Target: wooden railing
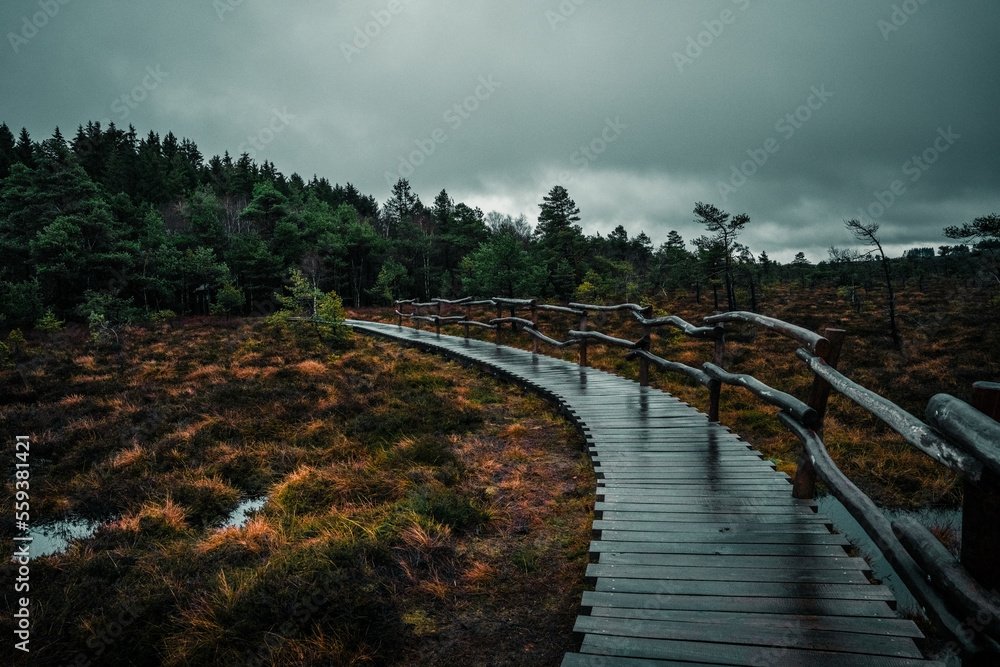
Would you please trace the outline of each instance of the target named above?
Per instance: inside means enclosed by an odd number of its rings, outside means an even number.
[[[627,359],[639,361],[639,384],[648,386],[650,367],[686,376],[709,390],[708,418],[718,421],[722,385],[741,386],[780,410],[778,418],[803,444],[791,492],[797,498],[813,498],[817,475],[861,525],[916,598],[931,622],[951,635],[973,665],[1000,652],[1000,422],[1000,383],[976,383],[972,406],[947,394],[936,395],[928,404],[923,422],[879,395],[850,380],[836,370],[845,334],[842,329],[826,329],[823,335],[777,319],[741,311],[706,316],[704,326],[696,326],[676,316],[652,318],[652,307],[630,304],[607,306],[577,303],[560,306],[500,297],[482,301],[434,299],[430,302],[396,301],[397,321],[430,322],[440,335],[442,324],[456,323],[468,339],[471,326],[495,330],[495,342],[499,344],[504,323],[530,336],[534,354],[542,343],[558,349],[577,347],[579,364],[586,367],[588,347],[595,344],[627,349]],[[831,389],[837,391],[889,425],[915,447],[962,477],[964,487],[961,561],[956,560],[924,526],[910,519],[891,521],[837,468],[822,439],[824,417]],[[740,323],[775,332],[802,344],[796,354],[814,374],[809,396],[803,400],[777,390],[749,375],[729,373],[723,367],[727,323]],[[656,356],[652,351],[654,330],[666,326],[677,328],[689,337],[714,342],[714,363],[705,362],[700,369]],[[591,314],[630,311],[643,333],[633,342],[588,329]],[[570,329],[564,341],[538,331],[538,312],[572,315],[579,326]],[[473,307],[495,310],[496,316],[483,321],[471,319]],[[444,308],[464,308],[463,316],[443,315]],[[517,317],[518,310],[530,313],[529,317]],[[401,312],[407,304],[414,309],[412,313]]]

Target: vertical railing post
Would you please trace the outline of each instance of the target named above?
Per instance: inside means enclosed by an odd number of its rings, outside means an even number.
[[[467,322],[471,320],[471,311],[472,307],[467,305],[465,308],[465,321]],[[462,326],[464,326],[464,335],[466,340],[468,340],[470,333],[470,325],[466,323]]]
[[[435,320],[435,324],[436,334],[440,337],[441,329],[441,320],[442,304],[439,300],[437,303],[436,312],[437,317]]]
[[[649,360],[644,356],[639,356],[639,380],[640,386],[645,387],[649,385]],[[651,347],[651,335],[652,331],[651,327],[647,325],[643,325],[643,347],[641,348],[648,352]]]
[[[532,330],[533,328],[536,332],[538,328],[537,309],[537,301],[532,298],[530,308],[531,312]],[[538,354],[539,348],[539,338],[532,336],[532,354]]]
[[[580,340],[579,347],[579,360],[578,362],[581,367],[587,366],[587,341],[585,338]],[[588,319],[588,314],[586,310],[584,310],[581,315],[579,329],[582,332],[587,331]]]
[[[1000,570],[997,566],[1000,560],[1000,493],[996,489],[1000,488],[1000,481],[994,476],[984,472],[984,478],[978,487],[965,482],[963,492],[961,562],[970,575],[991,592],[1000,590]],[[976,382],[973,386],[971,405],[992,419],[1000,421],[1000,383],[988,382]]]
[[[719,421],[719,408],[721,393],[722,381],[712,379],[709,385],[709,402],[708,417],[710,421],[718,423]]]
[[[724,368],[725,329],[723,325],[719,325],[714,328],[714,339],[715,343],[714,352],[714,364],[720,368]]]
[[[396,311],[398,322],[398,326],[402,328],[402,318],[401,303],[397,301],[395,304]]]
[[[800,446],[799,451],[799,460],[793,482],[792,496],[796,498],[803,499],[811,499],[815,496],[816,472],[804,448]],[[831,388],[828,382],[815,375],[807,403],[811,407],[817,412],[818,418],[816,424],[813,429],[818,435],[822,435],[824,418]],[[836,369],[846,333],[844,329],[827,328],[824,332],[825,337],[830,343],[829,347],[824,350],[819,351],[819,355],[830,367]]]
[[[721,389],[722,385],[721,381],[714,381],[709,386],[709,405],[708,416],[711,421],[718,423],[721,398]],[[724,325],[717,325],[714,329],[714,339],[715,343],[714,352],[714,364],[719,367],[723,368],[725,346],[725,335],[726,331]]]
[[[502,324],[498,322],[495,326],[495,342],[497,346],[501,345],[501,336]],[[503,317],[502,308],[502,304],[497,303],[497,317],[498,319]]]
[[[414,304],[415,311],[415,315],[418,317],[422,316],[421,308],[418,304]],[[421,331],[421,320],[419,319],[414,320],[416,329]]]

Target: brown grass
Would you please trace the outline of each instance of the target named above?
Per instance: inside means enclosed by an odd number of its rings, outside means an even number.
[[[207,665],[226,664],[475,664],[495,660],[519,664],[558,664],[563,652],[576,647],[570,634],[582,591],[595,480],[578,435],[541,401],[436,357],[361,338],[334,357],[311,336],[261,323],[192,318],[180,326],[130,330],[122,353],[91,346],[72,332],[29,343],[24,368],[0,376],[5,386],[17,386],[27,376],[38,401],[0,406],[0,428],[33,435],[33,516],[99,515],[117,517],[65,553],[32,562],[33,636],[46,639],[31,655],[33,665],[63,665],[82,653],[95,664]],[[240,498],[270,495],[269,504],[240,528],[215,528]],[[140,611],[113,646],[96,657],[94,639],[133,606]],[[3,498],[10,504],[15,487],[7,482]]]

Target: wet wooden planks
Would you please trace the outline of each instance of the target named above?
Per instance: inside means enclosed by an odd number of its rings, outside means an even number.
[[[581,651],[565,655],[563,666],[764,665],[898,666],[942,664],[924,660],[914,640],[923,637],[913,622],[895,617],[893,597],[887,587],[869,582],[870,568],[863,560],[848,556],[845,539],[831,532],[830,520],[816,513],[815,503],[791,498],[789,478],[725,428],[670,395],[603,372],[526,351],[404,327],[349,321],[356,330],[396,340],[478,366],[547,398],[584,433],[598,478],[588,580],[595,590],[585,592],[576,625]]]

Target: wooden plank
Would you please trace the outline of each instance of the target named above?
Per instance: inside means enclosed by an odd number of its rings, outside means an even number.
[[[609,563],[597,563],[588,565],[586,572],[587,580],[593,583],[602,578],[645,580],[657,580],[668,579],[672,581],[776,583],[843,584],[869,584],[868,579],[859,571],[838,569],[812,568],[812,560],[800,559],[797,566],[777,569],[769,568],[728,568],[685,566],[640,565]]]
[[[790,556],[768,555],[729,555],[711,554],[697,555],[669,553],[635,553],[625,550],[599,552],[595,554],[598,564],[645,565],[672,567],[688,567],[742,569],[756,570],[769,568],[773,569],[784,568],[795,569],[806,561],[811,569],[821,569],[853,570],[859,572],[870,572],[870,567],[863,558],[849,557],[843,552],[832,556],[807,558],[802,553]]]
[[[742,597],[801,597],[860,600],[878,600],[894,603],[894,598],[890,590],[883,585],[863,584],[845,584],[766,582],[670,581],[602,577],[595,583],[595,590],[605,592],[644,593],[682,595],[708,595],[713,596],[730,595]]]
[[[804,502],[795,503],[790,499],[777,494],[771,497],[719,497],[713,494],[683,496],[657,495],[644,491],[638,494],[627,494],[619,492],[602,492],[596,502],[595,509],[619,509],[627,511],[631,508],[625,505],[634,506],[635,509],[661,509],[669,511],[670,507],[678,505],[683,506],[695,505],[715,510],[724,509],[740,511],[750,511],[757,509],[766,512],[781,510],[805,514],[815,514],[814,510],[815,506]],[[605,505],[613,505],[616,507],[609,507]]]
[[[871,618],[896,618],[895,613],[884,600],[857,600],[825,599],[805,597],[745,597],[737,595],[674,595],[668,594],[585,591],[582,600],[583,609],[589,609],[598,607],[620,609],[667,610],[774,614],[801,614],[832,617],[837,616]]]
[[[681,660],[703,664],[746,665],[767,665],[771,667],[911,667],[943,667],[943,663],[928,662],[917,658],[883,656],[875,657],[869,655],[779,647],[711,643],[690,641],[611,637],[596,635],[587,635],[581,647],[581,652],[629,657]],[[603,662],[590,664],[608,664]]]
[[[701,525],[714,527],[718,524],[735,524],[743,526],[753,526],[764,524],[777,527],[786,525],[806,527],[818,526],[823,527],[832,526],[832,522],[822,515],[812,514],[787,515],[770,513],[747,513],[695,511],[692,507],[692,511],[657,512],[603,510],[601,519],[604,523],[625,522],[634,525],[654,524],[660,522],[675,522],[696,523]]]
[[[778,533],[783,532],[797,534],[811,533],[820,534],[829,534],[827,524],[819,522],[809,522],[805,521],[776,523],[766,522],[749,523],[742,520],[720,520],[707,515],[697,519],[694,515],[687,515],[683,520],[669,521],[605,520],[598,519],[593,522],[594,532],[609,530],[616,531],[627,531],[647,533],[651,539],[657,533],[674,533],[681,532],[704,537],[711,535],[761,533]],[[670,538],[661,535],[656,541],[675,538],[672,534]]]
[[[697,611],[661,609],[629,608],[596,606],[589,609],[589,616],[655,620],[718,625],[737,625],[792,630],[820,630],[824,631],[917,638],[924,637],[913,621],[894,618],[877,618],[853,616],[809,615],[715,611]]]
[[[745,464],[735,464],[726,466],[719,465],[683,466],[645,466],[624,468],[612,466],[604,467],[595,467],[595,472],[600,479],[611,480],[630,480],[648,478],[656,480],[682,478],[693,478],[703,480],[730,479],[749,479],[753,480],[773,472],[774,468],[767,466]]]
[[[606,454],[600,453],[592,457],[592,463],[596,466],[608,465],[623,468],[647,466],[656,466],[697,465],[701,466],[742,464],[761,465],[773,468],[776,462],[761,457],[744,448],[734,447],[722,452],[692,451],[610,452]]]
[[[657,555],[666,557],[703,556],[721,556],[754,557],[761,556],[772,559],[787,557],[798,559],[809,558],[826,560],[847,557],[846,547],[848,542],[829,544],[780,544],[773,541],[755,542],[748,540],[737,542],[678,541],[666,543],[662,542],[646,542],[606,539],[591,541],[590,552],[592,560],[602,560],[607,553],[621,554],[622,556]]]
[[[741,458],[734,456],[724,460],[708,460],[693,458],[664,462],[648,461],[626,462],[618,462],[605,460],[594,462],[595,469],[599,472],[634,472],[646,470],[659,471],[672,471],[676,472],[692,470],[697,471],[748,471],[756,474],[761,473],[766,474],[776,469],[774,463],[753,457],[745,457]]]
[[[595,512],[636,513],[625,517],[639,519],[651,513],[657,513],[669,515],[674,513],[737,514],[772,515],[817,516],[808,506],[793,506],[785,503],[773,505],[746,505],[737,500],[714,499],[697,502],[690,501],[677,503],[644,503],[615,501],[595,502]],[[827,518],[823,520],[824,524],[828,522]],[[601,518],[610,518],[608,515]]]
[[[614,482],[634,482],[646,480],[658,483],[700,484],[705,482],[750,481],[757,480],[761,475],[766,474],[777,476],[783,475],[783,473],[729,472],[722,470],[717,471],[691,471],[637,472],[633,473],[623,472],[613,472],[603,473],[601,477],[609,483]]]
[[[807,503],[791,503],[783,492],[768,491],[756,493],[754,498],[738,497],[721,497],[710,490],[693,487],[697,492],[685,494],[669,487],[658,490],[643,489],[630,493],[625,489],[614,489],[614,487],[598,487],[596,502],[648,504],[685,504],[691,502],[703,502],[710,501],[714,507],[803,507],[813,511],[814,507]]]
[[[911,638],[890,636],[875,637],[867,634],[831,631],[816,629],[731,625],[722,632],[712,625],[671,621],[585,616],[579,616],[573,631],[597,635],[706,642],[721,642],[753,646],[805,648],[820,651],[841,651],[898,657],[920,658],[921,654]]]
[[[845,545],[849,544],[845,537],[822,530],[812,530],[808,532],[791,530],[767,530],[761,526],[753,530],[722,530],[704,529],[697,531],[689,524],[674,524],[677,529],[672,531],[629,530],[595,526],[595,532],[600,532],[600,542],[614,544],[616,549],[620,543],[637,543],[649,544],[653,548],[670,548],[670,545],[679,545],[684,543],[714,545],[720,549],[729,544],[793,545],[802,547],[816,545]],[[657,535],[650,533],[662,533]]]
[[[650,460],[659,460],[668,461],[677,458],[690,458],[696,460],[707,460],[733,458],[741,459],[748,456],[763,459],[763,454],[757,450],[749,449],[745,442],[741,448],[734,448],[730,451],[718,452],[711,452],[707,451],[697,452],[609,452],[593,455],[593,460],[596,464],[603,460],[612,461],[633,461],[640,462]]]
[[[706,479],[652,480],[632,481],[597,479],[597,491],[601,493],[608,492],[639,491],[659,492],[680,491],[686,488],[697,490],[713,490],[720,497],[769,491],[786,493],[788,485],[786,480],[776,480],[771,483],[742,480],[710,480]]]

